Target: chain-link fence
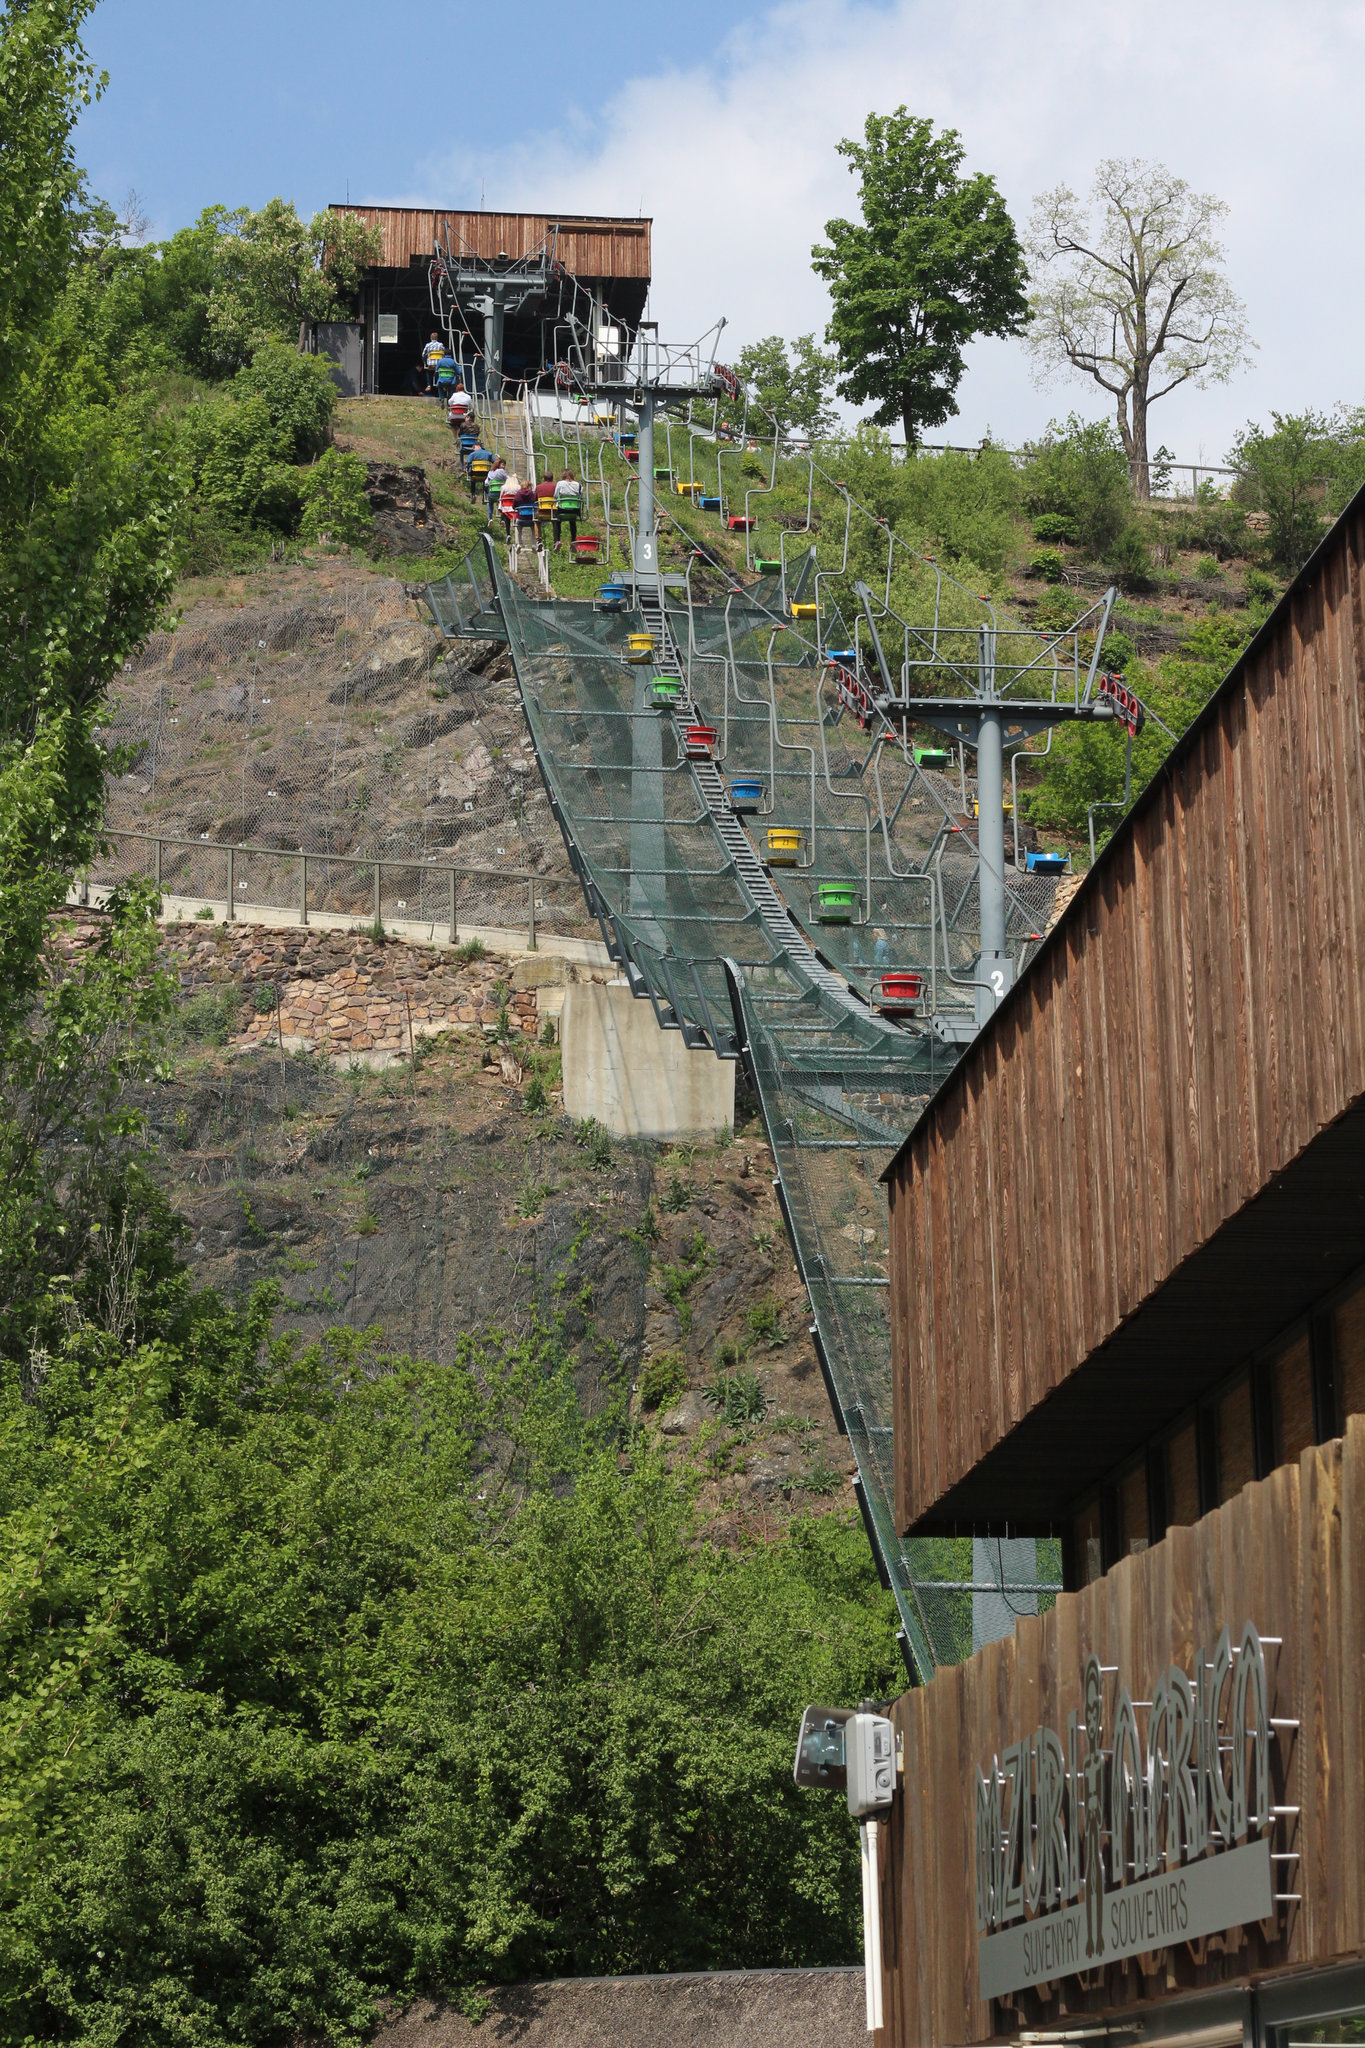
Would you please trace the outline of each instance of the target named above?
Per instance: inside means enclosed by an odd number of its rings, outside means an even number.
[[[558,930],[594,936],[536,765],[505,655],[494,645],[453,649],[422,619],[395,580],[340,575],[330,591],[193,617],[174,632],[157,634],[126,668],[101,734],[112,753],[107,809],[108,847],[88,878],[97,887],[140,872],[157,876],[166,895],[208,903],[416,923],[449,929],[453,886],[456,927]]]

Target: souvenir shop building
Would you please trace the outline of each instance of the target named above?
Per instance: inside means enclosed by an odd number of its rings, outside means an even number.
[[[904,1777],[881,1847],[885,2039],[903,2048],[1001,2041],[1295,2045],[1365,2038],[1365,587],[1365,497],[1346,511],[1118,832],[1030,969],[954,1071],[889,1168],[899,1525],[907,1534],[1060,1535],[1065,1589],[1053,1606],[895,1704]]]

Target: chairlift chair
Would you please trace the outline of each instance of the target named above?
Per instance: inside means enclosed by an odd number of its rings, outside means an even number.
[[[593,562],[598,559],[600,540],[597,535],[582,535],[570,542],[571,557],[574,561],[585,562]]]
[[[1064,874],[1070,868],[1070,856],[1055,852],[1035,851],[1026,853],[1025,858],[1026,872],[1054,876]]]
[[[684,733],[684,750],[689,758],[709,760],[718,738],[717,730],[709,725],[699,722],[686,726]]]
[[[804,837],[802,828],[786,826],[776,826],[767,829],[767,862],[770,867],[795,867],[801,865]]]
[[[730,531],[740,531],[747,532],[753,530],[755,522],[752,518],[741,515],[728,515],[726,522]]]
[[[921,973],[909,971],[883,971],[874,983],[874,1006],[881,1012],[888,1015],[915,1010],[923,997],[925,977]]]
[[[633,663],[642,663],[648,661],[654,653],[653,637],[647,631],[628,634],[627,645],[627,659]]]
[[[697,501],[699,509],[720,513],[723,508],[723,502],[720,496],[712,494],[702,494]]]
[[[651,687],[651,698],[655,706],[665,709],[675,707],[683,701],[683,687],[681,681],[674,677],[657,675],[652,678]]]
[[[743,777],[732,780],[730,784],[730,797],[731,809],[738,815],[756,813],[762,809],[765,798],[765,785],[760,779]]]
[[[836,881],[817,884],[816,920],[823,925],[846,925],[856,921],[859,904],[857,888],[853,882]]]

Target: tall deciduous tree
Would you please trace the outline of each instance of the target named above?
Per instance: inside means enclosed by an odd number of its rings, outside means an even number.
[[[838,372],[837,359],[819,349],[813,332],[796,337],[789,350],[781,336],[773,335],[745,347],[738,358],[739,374],[784,435],[794,432],[814,441],[829,436],[837,420],[828,396]]]
[[[976,336],[1018,334],[1027,316],[1026,265],[1014,226],[992,176],[961,176],[964,150],[955,129],[935,135],[929,119],[912,117],[903,105],[889,116],[868,115],[862,142],[845,139],[837,147],[859,179],[861,222],[837,219],[826,222],[827,243],[812,250],[814,270],[829,283],[834,310],[826,335],[839,354],[841,395],[855,404],[874,403],[877,424],[902,423],[908,445],[958,411],[956,393],[963,372],[965,347]]]
[[[1118,427],[1138,496],[1148,496],[1148,414],[1151,405],[1182,384],[1226,382],[1247,359],[1250,346],[1244,308],[1225,275],[1216,227],[1228,209],[1215,195],[1197,193],[1164,166],[1137,159],[1111,159],[1098,165],[1087,206],[1064,184],[1036,198],[1027,235],[1035,285],[1028,339],[1041,381],[1066,368],[1092,378],[1115,397]]]
[[[209,323],[225,361],[234,366],[246,362],[272,340],[296,341],[300,322],[343,318],[349,312],[364,270],[379,254],[380,234],[353,214],[321,211],[304,223],[291,203],[275,197],[258,212],[243,211],[222,217],[225,230],[216,253],[217,276],[209,304]]]

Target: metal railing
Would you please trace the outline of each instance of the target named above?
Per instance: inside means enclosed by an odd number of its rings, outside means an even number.
[[[537,950],[539,932],[549,921],[583,923],[582,892],[575,876],[542,876],[526,870],[444,862],[430,857],[350,855],[194,839],[142,831],[106,829],[107,840],[138,843],[150,849],[145,871],[160,891],[225,904],[224,922],[236,920],[239,894],[249,886],[239,879],[243,862],[267,861],[273,870],[263,893],[256,890],[248,901],[274,909],[293,910],[302,926],[314,915],[337,915],[381,925],[385,915],[384,878],[386,872],[418,877],[419,895],[415,913],[405,899],[388,905],[390,918],[446,927],[451,945],[458,943],[461,907],[466,928],[526,930],[528,950]],[[175,876],[166,854],[219,857],[224,891],[178,885],[195,877]],[[335,868],[368,874],[369,889],[338,892],[332,872]],[[81,878],[81,898],[87,902],[90,888],[127,877],[102,874],[98,866]],[[522,913],[508,926],[501,921],[509,893],[521,892]],[[326,871],[322,902],[309,900],[309,872]],[[488,912],[491,900],[502,899],[501,910],[489,916],[470,911],[470,896]],[[292,871],[294,885],[287,894],[278,877],[281,868]],[[344,893],[348,902],[329,910],[325,898]],[[557,903],[552,911],[547,898],[563,896],[572,916]]]

